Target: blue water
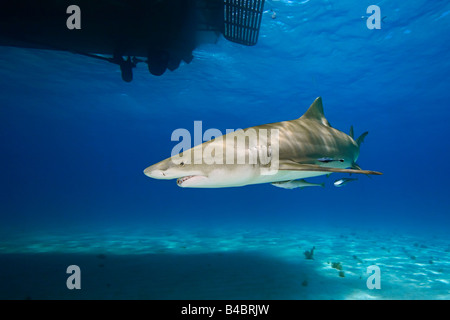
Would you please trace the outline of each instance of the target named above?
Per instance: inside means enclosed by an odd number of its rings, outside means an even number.
[[[450,70],[450,5],[448,1],[322,1],[266,1],[258,45],[246,47],[221,39],[215,44],[203,44],[194,51],[194,61],[160,77],[152,77],[144,65],[138,65],[131,83],[122,82],[118,68],[108,63],[69,53],[4,47],[0,47],[0,138],[2,149],[0,160],[0,228],[2,242],[0,254],[62,254],[75,265],[78,259],[70,254],[92,254],[93,264],[123,254],[154,253],[153,274],[176,280],[164,282],[165,292],[147,292],[122,279],[122,292],[108,293],[109,287],[91,285],[85,296],[75,296],[63,290],[42,295],[29,289],[22,278],[9,276],[10,286],[0,287],[2,298],[185,298],[270,299],[449,298],[450,245],[449,128]],[[342,188],[334,188],[333,181],[346,175],[312,178],[311,182],[325,182],[327,187],[285,190],[267,184],[223,189],[190,189],[177,187],[176,182],[150,179],[142,173],[144,168],[168,157],[176,143],[170,140],[176,128],[186,128],[193,134],[194,121],[202,121],[203,129],[216,128],[222,131],[299,118],[318,95],[322,97],[326,116],[333,127],[347,133],[353,124],[356,136],[368,130],[358,162],[362,168],[384,172],[382,176],[361,177]],[[327,267],[327,259],[345,259],[346,251],[354,248],[344,269],[351,273],[352,255],[364,256],[365,261],[378,261],[391,271],[385,287],[375,293],[359,281],[362,269],[343,279],[334,274],[329,285],[337,290],[314,288],[314,281],[335,270]],[[199,255],[214,264],[232,266],[223,270],[218,267],[209,273],[209,279],[215,283],[215,291],[202,290],[195,280],[179,287],[185,273],[199,273],[197,265],[205,265]],[[369,30],[366,25],[366,8],[373,3],[379,5],[384,19],[380,30]],[[308,286],[290,282],[276,273],[285,271],[292,277],[301,268],[301,278],[310,273]],[[261,283],[254,281],[242,291],[251,272],[260,272],[270,279],[261,292]],[[305,267],[303,251],[316,245],[317,258]],[[408,265],[394,278],[396,259],[407,259]],[[382,241],[384,247],[397,246],[394,258],[379,248]],[[351,238],[355,246],[345,247],[340,235]],[[2,275],[5,279],[14,267],[3,264]],[[280,260],[300,263],[294,267],[275,263]],[[40,261],[54,267],[51,259],[44,255]],[[180,266],[166,271],[174,258]],[[211,254],[224,251],[231,254],[214,258]],[[245,253],[253,248],[260,257]],[[352,295],[356,285],[363,294]],[[107,259],[94,255],[107,252]],[[271,9],[277,13],[273,20]],[[394,284],[403,288],[394,290]]]

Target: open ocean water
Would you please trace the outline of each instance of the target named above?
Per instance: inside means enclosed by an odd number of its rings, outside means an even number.
[[[216,44],[202,44],[194,50],[194,61],[160,77],[151,76],[144,65],[137,65],[132,83],[123,82],[115,65],[66,52],[0,47],[0,299],[450,299],[450,142],[450,41],[450,3],[446,1],[283,1],[266,1],[258,45],[248,48],[220,38]],[[356,137],[368,130],[358,162],[362,168],[384,172],[382,176],[362,176],[338,189],[332,182],[349,174],[337,173],[307,180],[316,183],[325,183],[325,188],[283,189],[267,184],[217,189],[180,189],[175,181],[154,180],[142,174],[146,167],[168,157],[177,142],[171,141],[172,132],[180,127],[194,133],[194,121],[202,121],[203,131],[213,127],[222,131],[299,118],[318,95],[322,97],[326,117],[333,127],[347,133],[353,124]],[[381,8],[381,29],[368,30],[366,8],[374,3]],[[81,271],[81,290],[69,290],[66,285],[69,265],[78,265]],[[380,288],[368,288],[373,266],[378,267]],[[314,248],[313,260],[305,252]]]

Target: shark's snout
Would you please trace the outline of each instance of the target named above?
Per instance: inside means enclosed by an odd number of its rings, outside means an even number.
[[[165,173],[161,170],[155,169],[151,169],[153,168],[149,167],[144,170],[144,174],[149,177],[157,179],[164,179],[165,175]]]
[[[188,174],[184,172],[183,168],[179,168],[170,161],[169,160],[165,160],[158,163],[152,165],[148,167],[144,170],[144,174],[150,178],[159,179],[174,179],[182,177]]]

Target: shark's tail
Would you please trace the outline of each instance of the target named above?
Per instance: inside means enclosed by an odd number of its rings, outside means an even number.
[[[366,131],[358,137],[355,141],[358,146],[358,148],[360,147],[365,138],[368,134],[368,132]],[[362,170],[360,166],[355,162],[354,161],[351,167],[351,168],[357,170]],[[354,133],[353,126],[351,126],[349,135],[354,139]]]
[[[356,142],[358,146],[359,148],[362,142],[363,142],[365,138],[368,134],[367,130],[366,132],[365,132],[359,136],[356,140]]]
[[[358,137],[355,141],[357,144],[359,148],[361,144],[363,142],[364,142],[365,137],[368,135],[368,132],[366,131]],[[352,125],[350,128],[349,136],[353,139],[354,139],[354,129]]]

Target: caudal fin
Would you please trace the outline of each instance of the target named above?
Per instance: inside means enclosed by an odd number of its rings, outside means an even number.
[[[359,136],[356,140],[357,145],[360,146],[362,142],[364,142],[365,137],[368,135],[368,132],[365,132]]]

